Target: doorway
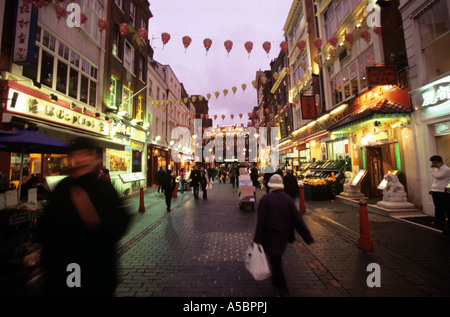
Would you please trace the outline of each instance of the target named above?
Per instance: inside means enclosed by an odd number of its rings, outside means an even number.
[[[394,145],[392,144],[385,144],[381,145],[373,146],[366,147],[366,163],[368,174],[368,178],[366,191],[364,192],[369,198],[380,199],[383,195],[382,191],[378,189],[379,184],[381,183],[385,175],[388,171],[396,169]]]

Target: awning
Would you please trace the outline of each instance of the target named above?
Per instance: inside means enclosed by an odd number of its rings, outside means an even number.
[[[125,149],[125,145],[117,143],[105,138],[77,132],[66,129],[62,129],[46,125],[41,124],[37,124],[38,132],[42,133],[42,134],[50,136],[66,142],[70,142],[76,138],[81,137],[87,138],[95,140],[99,147],[112,149],[119,150],[123,151]]]
[[[329,133],[328,131],[322,131],[320,132],[308,137],[305,141],[306,143],[311,141],[327,137]]]
[[[297,146],[296,142],[295,144],[292,144],[286,147],[280,148],[278,151],[278,153],[281,153],[287,151],[296,147]]]
[[[409,113],[413,111],[412,107],[407,106],[385,99],[368,108],[364,108],[358,112],[350,114],[335,124],[327,128],[328,131],[341,131],[345,133],[347,131],[351,131],[352,127],[358,124],[372,120],[383,119],[387,119],[409,117]]]

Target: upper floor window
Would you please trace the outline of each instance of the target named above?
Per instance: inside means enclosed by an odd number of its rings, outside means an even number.
[[[136,4],[131,0],[130,3],[130,20],[129,20],[131,25],[135,26],[136,16]]]
[[[124,64],[125,68],[129,70],[130,72],[134,73],[134,59],[135,53],[134,49],[131,44],[127,41],[125,42],[124,57]]]
[[[450,49],[450,17],[448,0],[440,0],[433,5],[418,18],[420,33],[421,46],[425,63],[426,74],[426,78],[428,81],[449,71],[450,71],[450,56],[448,52]]]

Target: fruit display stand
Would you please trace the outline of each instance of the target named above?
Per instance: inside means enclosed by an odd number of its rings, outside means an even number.
[[[332,177],[328,177],[324,179],[311,178],[307,178],[304,183],[304,189],[305,199],[312,201],[326,200],[330,200],[334,199],[336,195],[340,193],[343,190],[342,183],[338,180]]]

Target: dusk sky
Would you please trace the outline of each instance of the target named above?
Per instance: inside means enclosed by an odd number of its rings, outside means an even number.
[[[255,89],[252,84],[258,70],[269,70],[271,60],[277,57],[280,51],[280,44],[284,39],[283,28],[293,0],[169,0],[150,0],[150,6],[153,16],[149,23],[149,36],[154,52],[154,59],[165,65],[170,65],[179,80],[184,85],[188,95],[213,95],[209,100],[209,114],[211,119],[215,114],[219,117],[212,124],[224,125],[234,123],[247,125],[248,119],[247,113],[252,111],[257,102]],[[170,33],[171,40],[164,47],[160,36],[164,32]],[[202,41],[206,38],[212,39],[212,45],[207,55]],[[183,36],[191,36],[192,42],[185,51],[182,41]],[[233,41],[233,47],[228,56],[224,44],[227,39]],[[262,46],[265,41],[271,41],[271,49],[268,57]],[[253,41],[253,49],[249,57],[244,45],[248,41]],[[231,90],[234,85],[237,89],[236,94]],[[223,89],[228,89],[228,94],[224,96]],[[243,91],[241,84],[246,84],[247,88]],[[221,117],[222,113],[226,115],[225,121]],[[219,97],[214,96],[216,91],[220,93]],[[239,113],[243,113],[242,121],[239,117]],[[230,114],[234,114],[234,120],[230,119]]]

